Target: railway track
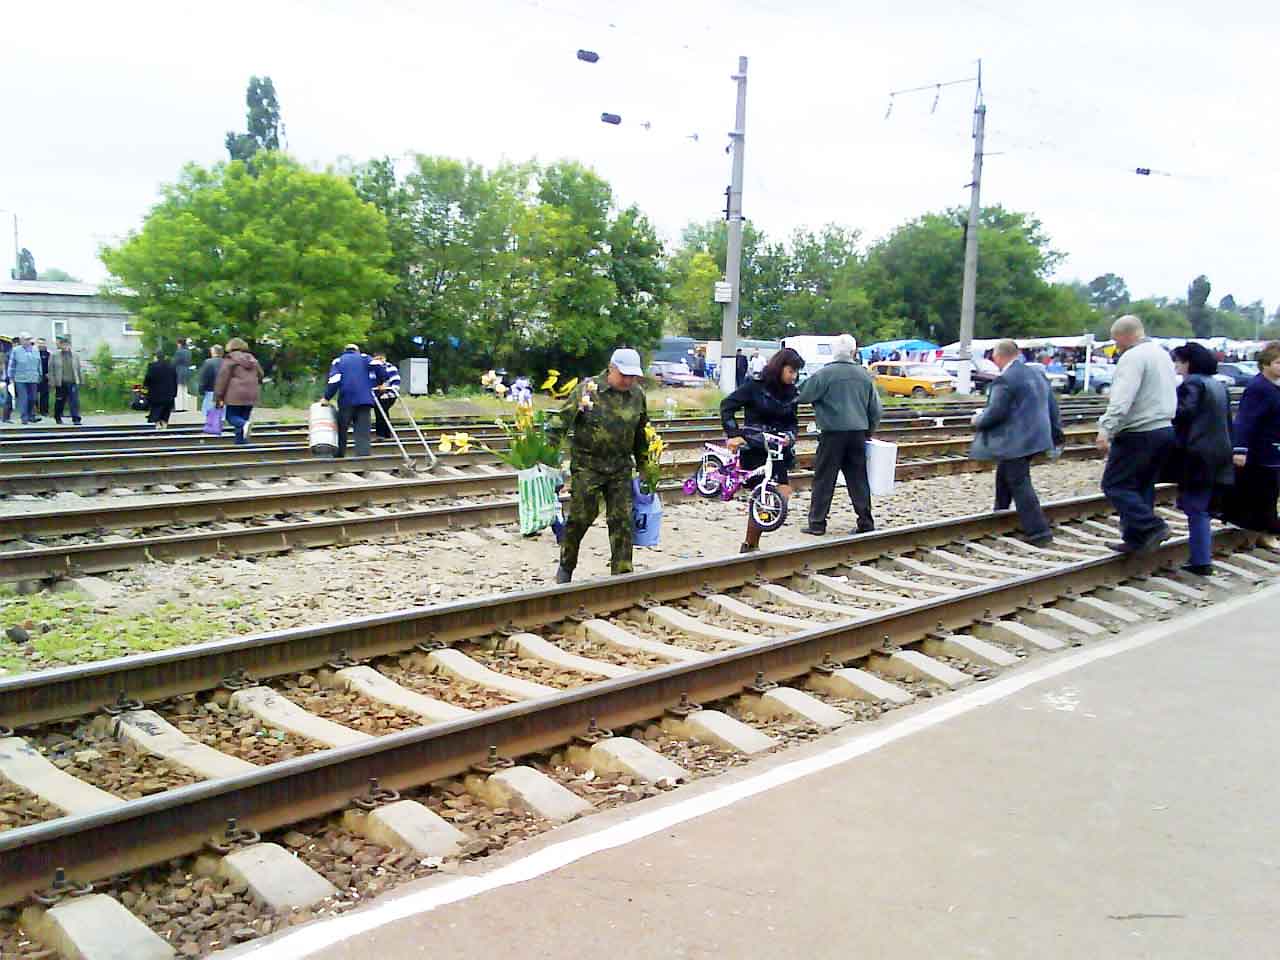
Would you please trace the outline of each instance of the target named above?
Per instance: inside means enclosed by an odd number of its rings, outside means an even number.
[[[205,491],[182,501],[170,498],[149,503],[26,511],[0,522],[0,582],[28,582],[106,572],[151,561],[221,555],[244,556],[350,543],[376,538],[513,522],[518,518],[514,472],[481,462],[468,474],[451,467],[452,476],[378,481],[343,485],[282,483],[238,493],[215,495]],[[897,478],[907,480],[989,470],[994,465],[967,458],[967,439],[902,446]],[[661,492],[668,501],[686,498],[681,483],[694,464],[689,461],[670,464]],[[810,484],[814,453],[801,451],[791,480],[801,490]],[[1097,450],[1078,434],[1074,439],[1085,440],[1064,450],[1067,459],[1096,458]]]
[[[532,809],[548,820],[568,819],[610,799],[645,795],[691,777],[709,757],[711,771],[914,699],[938,695],[1034,659],[1269,580],[1280,570],[1280,555],[1256,547],[1254,535],[1230,527],[1215,530],[1219,574],[1204,580],[1166,571],[1186,556],[1179,516],[1161,507],[1179,537],[1146,557],[1122,557],[1104,546],[1118,531],[1101,497],[1045,505],[1058,539],[1046,550],[1015,540],[1016,516],[987,514],[742,557],[255,636],[0,680],[0,722],[14,730],[0,745],[0,776],[28,799],[29,822],[0,833],[0,904],[17,904],[50,886],[59,867],[72,886],[96,881],[156,929],[188,931],[191,910],[175,891],[196,876],[221,877],[230,858],[262,855],[258,837],[225,830],[230,819],[336,884],[325,903],[359,900],[349,856],[316,856],[317,836],[346,833],[329,846],[362,852],[374,812],[404,801],[454,855],[479,852],[474,828],[502,810],[523,824]],[[230,909],[257,890],[252,881],[209,888],[223,899],[211,928],[217,941],[261,935]],[[30,774],[44,764],[92,789],[75,793]],[[374,862],[390,863],[406,851],[384,836]],[[432,814],[447,814],[460,836],[441,829]],[[42,907],[26,915],[30,928],[40,929]],[[121,873],[149,870],[145,882]]]

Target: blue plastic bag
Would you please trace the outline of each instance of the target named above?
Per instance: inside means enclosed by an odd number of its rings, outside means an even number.
[[[662,507],[660,498],[657,493],[650,494],[642,493],[638,479],[633,479],[633,501],[632,512],[634,545],[640,547],[651,547],[659,544],[662,518]]]

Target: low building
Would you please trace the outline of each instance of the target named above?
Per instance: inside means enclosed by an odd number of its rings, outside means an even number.
[[[142,350],[142,333],[132,325],[132,315],[125,307],[105,297],[97,286],[83,283],[56,281],[24,281],[2,280],[0,284],[0,335],[14,339],[21,331],[45,338],[52,346],[58,336],[70,336],[74,349],[85,359],[91,358],[104,342],[116,358],[137,357]]]

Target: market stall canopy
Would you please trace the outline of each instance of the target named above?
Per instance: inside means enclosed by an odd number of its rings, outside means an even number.
[[[860,356],[864,359],[869,358],[874,352],[879,351],[882,355],[897,351],[903,354],[913,354],[924,353],[939,350],[938,345],[921,339],[902,339],[871,344],[858,349]]]

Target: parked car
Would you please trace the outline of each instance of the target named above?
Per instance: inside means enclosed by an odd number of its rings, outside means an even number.
[[[1114,376],[1115,368],[1114,364],[1098,363],[1089,364],[1089,392],[1105,395],[1109,393]],[[1084,382],[1085,364],[1079,362],[1074,369],[1075,381],[1075,388],[1078,392],[1084,390]]]
[[[980,394],[986,392],[992,382],[998,377],[1000,372],[999,368],[993,361],[980,357],[971,357],[969,362],[971,369],[971,382],[973,391]],[[957,358],[944,358],[941,362],[941,368],[958,382],[961,361]]]
[[[1025,364],[1029,368],[1041,371],[1048,379],[1052,389],[1056,392],[1066,392],[1069,382],[1069,376],[1064,372],[1050,371],[1046,369],[1045,365],[1037,362],[1030,362]]]
[[[658,361],[650,364],[649,375],[662,386],[700,388],[707,386],[711,382],[694,374],[684,361],[673,362],[667,361]]]
[[[889,395],[909,396],[918,398],[952,394],[955,389],[955,381],[943,367],[904,362],[885,361],[869,365],[869,369],[877,385]]]
[[[1259,370],[1256,361],[1235,361],[1226,363],[1219,363],[1216,378],[1229,387],[1233,386],[1244,387],[1258,374]]]

